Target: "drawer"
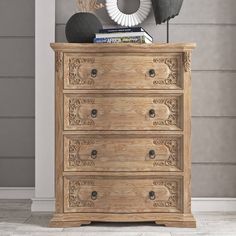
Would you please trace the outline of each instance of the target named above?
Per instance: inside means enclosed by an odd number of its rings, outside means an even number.
[[[182,55],[181,53],[143,54],[107,54],[80,54],[66,53],[64,57],[64,88],[67,89],[140,89],[183,89]]]
[[[140,95],[134,95],[104,94],[88,95],[80,96],[76,94],[64,94],[64,129],[67,130],[181,130],[183,118],[182,119],[183,95],[155,95],[150,94]]]
[[[96,135],[92,136],[86,135],[66,135],[64,138],[64,171],[182,171],[183,143],[182,136],[173,135],[151,136],[146,137],[142,136],[137,137],[130,135]]]
[[[140,212],[144,213],[153,212],[182,212],[182,207],[181,190],[183,186],[182,177],[170,177],[172,176],[164,177],[157,176],[153,177],[145,177],[141,178],[135,177],[83,177],[78,177],[74,176],[72,177],[65,177],[64,182],[64,212],[93,212],[114,213],[112,212],[121,213],[131,213]]]

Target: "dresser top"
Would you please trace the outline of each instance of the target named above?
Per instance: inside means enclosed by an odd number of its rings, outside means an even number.
[[[83,43],[51,43],[51,47],[56,51],[71,52],[90,52],[94,53],[105,52],[117,52],[115,53],[124,52],[151,52],[149,53],[156,52],[175,52],[188,51],[193,49],[197,46],[196,45],[195,43],[171,43],[167,44],[165,43],[159,44],[161,43],[145,44],[95,44],[91,43],[87,44]]]

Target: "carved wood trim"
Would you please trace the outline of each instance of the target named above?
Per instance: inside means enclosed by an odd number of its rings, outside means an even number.
[[[69,98],[69,125],[74,126],[72,125],[83,126],[94,126],[95,123],[94,122],[91,118],[87,117],[84,117],[84,118],[80,116],[80,112],[79,111],[81,107],[81,105],[86,104],[93,104],[95,103],[95,99],[93,98]]]
[[[83,64],[91,64],[95,63],[95,58],[86,58],[80,57],[82,58],[69,58],[69,84],[72,85],[90,85],[90,86],[94,85],[94,79],[88,73],[88,75],[84,77],[81,72],[81,67],[82,69]]]
[[[173,207],[177,207],[179,187],[180,187],[178,181],[174,180],[173,181],[165,180],[154,180],[153,183],[153,185],[158,186],[163,186],[169,190],[170,196],[168,200],[167,201],[159,200],[155,200],[154,204],[152,205],[155,207],[169,207],[167,208]]]
[[[170,71],[168,78],[164,79],[158,79],[153,81],[154,86],[155,85],[159,85],[163,84],[168,85],[177,85],[178,81],[178,66],[179,68],[178,62],[178,58],[154,58],[153,61],[155,63],[163,63],[168,66],[168,67]]]
[[[81,159],[80,152],[81,148],[84,146],[94,145],[95,143],[96,142],[92,139],[85,139],[81,140],[75,139],[70,139],[69,142],[69,165],[70,167],[87,166],[95,166],[95,162],[92,160],[85,160]]]
[[[180,146],[180,140],[177,138],[173,138],[169,139],[165,138],[157,138],[153,140],[153,144],[158,145],[163,145],[167,147],[170,153],[168,160],[156,160],[153,162],[153,166],[178,166],[178,161],[181,161],[177,159],[178,157],[178,150]]]
[[[191,52],[187,51],[188,52],[184,52],[184,56],[183,59],[184,61],[183,60],[184,66],[185,73],[186,72],[190,72],[191,70]]]
[[[60,70],[63,64],[63,52],[59,51],[58,50],[55,54],[55,62],[56,72],[58,73]]]
[[[70,180],[69,183],[69,199],[68,201],[69,207],[83,207],[90,208],[94,207],[94,202],[91,200],[84,200],[80,199],[79,195],[80,195],[79,193],[81,189],[81,186],[94,186],[94,181],[92,180]]]
[[[154,126],[160,125],[164,126],[163,125],[171,126],[172,125],[178,125],[178,106],[179,100],[180,99],[172,97],[174,98],[157,98],[153,100],[153,103],[156,104],[162,104],[166,105],[169,109],[171,113],[168,118],[169,119],[164,120],[160,120],[156,119],[153,123]]]

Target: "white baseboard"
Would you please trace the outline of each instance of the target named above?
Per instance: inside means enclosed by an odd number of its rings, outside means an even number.
[[[35,188],[33,187],[0,187],[0,199],[32,199],[32,204],[31,208],[32,212],[50,212],[54,211],[55,207],[55,202],[54,198],[34,198],[35,194]],[[224,212],[236,212],[236,198],[192,198],[192,211],[195,212],[211,212],[215,211]]]
[[[236,198],[192,198],[192,212],[236,212]],[[55,207],[55,200],[53,199],[32,199],[32,205],[31,209],[33,212],[36,211],[42,212],[45,211],[54,211]]]
[[[35,188],[33,187],[0,187],[0,199],[32,199],[34,196],[35,192]]]
[[[211,212],[215,211],[224,212],[236,212],[236,198],[192,198],[192,211],[195,212]]]
[[[53,198],[32,198],[32,202],[31,209],[32,212],[51,212],[55,211],[55,199]]]

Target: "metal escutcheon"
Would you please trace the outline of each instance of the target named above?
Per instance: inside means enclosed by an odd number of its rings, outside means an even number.
[[[149,196],[150,200],[154,200],[156,198],[155,193],[154,191],[150,191],[149,194]]]
[[[149,110],[149,116],[150,118],[154,118],[156,116],[155,111],[156,110],[153,109]]]
[[[98,195],[96,191],[93,191],[91,194],[91,198],[92,200],[96,200],[97,199],[97,195]]]
[[[91,158],[94,159],[98,158],[97,157],[97,150],[92,150],[91,154]]]
[[[149,75],[152,79],[153,78],[157,75],[156,74],[154,69],[150,69],[149,71]]]
[[[91,72],[91,77],[95,78],[95,76],[96,78],[98,73],[97,69],[92,69]]]
[[[95,109],[94,108],[91,112],[91,116],[92,118],[96,118],[97,116],[98,111]]]
[[[155,159],[156,155],[154,150],[150,150],[149,153],[149,158],[151,159]]]

